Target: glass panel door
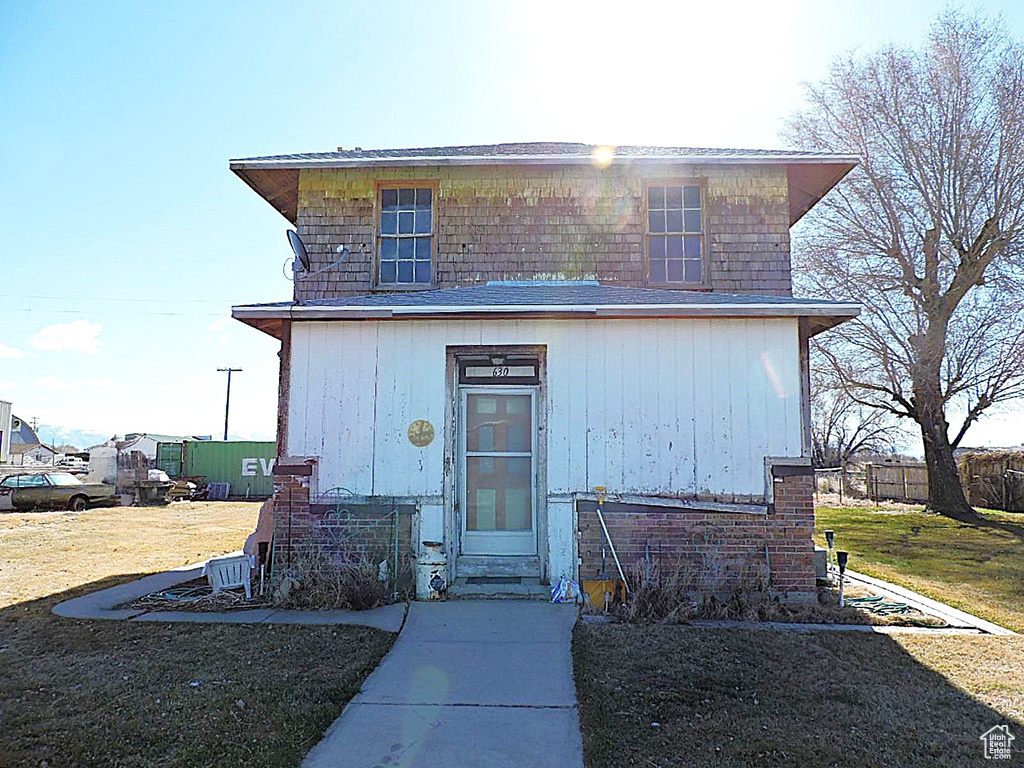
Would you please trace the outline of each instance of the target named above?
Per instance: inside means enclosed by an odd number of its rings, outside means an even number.
[[[461,468],[461,488],[463,544],[462,551],[467,554],[534,554],[536,550],[535,446],[536,442],[534,390],[525,388],[479,389],[466,387],[462,392]]]

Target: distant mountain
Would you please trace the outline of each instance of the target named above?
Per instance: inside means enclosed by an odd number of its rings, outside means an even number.
[[[82,450],[101,444],[111,439],[115,434],[120,438],[124,438],[125,432],[112,432],[107,434],[45,424],[40,424],[37,431],[38,438],[46,444],[59,446],[70,445]],[[232,432],[230,436],[230,440],[269,441],[275,440],[275,434],[257,431],[243,434]],[[216,440],[220,440],[220,436],[215,434],[210,437]],[[185,432],[181,434],[192,434]]]
[[[106,434],[44,424],[40,424],[37,433],[40,440],[49,445],[71,445],[83,450],[110,440],[115,434],[120,438],[124,437],[125,432],[113,432]],[[271,441],[275,440],[275,434],[257,431],[243,434],[232,432],[230,436],[230,440],[240,440]],[[216,440],[220,440],[220,436],[215,434],[211,437]],[[191,434],[186,432],[182,434]]]
[[[40,424],[37,430],[37,434],[40,440],[47,444],[56,445],[62,445],[67,444],[72,445],[82,450],[104,442],[110,439],[114,433],[104,434],[44,424]]]

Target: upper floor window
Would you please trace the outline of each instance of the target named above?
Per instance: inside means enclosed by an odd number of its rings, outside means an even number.
[[[433,210],[434,189],[427,187],[387,187],[380,190],[380,199],[378,283],[383,286],[392,285],[430,285],[432,280],[434,219]]]
[[[702,193],[700,185],[660,185],[648,187],[648,282],[655,284],[702,284],[705,280],[703,258],[704,251],[702,209]]]

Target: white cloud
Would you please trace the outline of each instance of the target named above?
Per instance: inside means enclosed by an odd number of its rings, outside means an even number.
[[[0,381],[0,393],[7,391],[18,389],[20,388],[20,384],[16,382]]]
[[[232,317],[224,317],[216,320],[209,324],[207,328],[208,332],[215,337],[218,342],[222,345],[226,345],[230,344],[229,334],[227,332],[231,327]]]
[[[105,379],[87,379],[79,381],[65,381],[54,376],[45,376],[35,379],[35,385],[41,388],[68,391],[72,390],[91,389],[124,389],[124,384],[114,379],[109,378]]]
[[[94,323],[87,320],[76,320],[66,323],[60,323],[47,326],[34,335],[32,342],[36,349],[52,351],[78,351],[91,354],[97,352],[102,343],[98,337],[102,330],[102,326],[98,323]]]
[[[0,359],[19,359],[24,358],[25,354],[22,350],[8,346],[0,342]]]

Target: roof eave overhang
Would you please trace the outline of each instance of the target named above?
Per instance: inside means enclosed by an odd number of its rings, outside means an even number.
[[[791,228],[851,171],[860,163],[859,158],[853,157],[842,158],[838,157],[833,161],[811,164],[787,163],[787,179],[790,222]]]
[[[289,158],[273,159],[258,158],[229,160],[229,167],[234,171],[257,169],[273,169],[393,167],[529,165],[592,165],[595,161],[588,155],[482,155],[478,156],[424,156],[402,157],[304,159]],[[615,155],[610,164],[723,164],[728,165],[745,164],[792,165],[848,164],[852,167],[861,162],[857,155],[825,154],[792,154],[760,155],[756,154],[708,155]]]
[[[293,224],[297,223],[299,172],[304,169],[363,169],[401,167],[459,166],[527,166],[592,165],[592,158],[584,155],[518,155],[514,156],[438,156],[366,158],[300,159],[238,159],[229,161],[229,168]],[[861,161],[856,155],[823,154],[809,155],[736,155],[720,156],[705,155],[643,156],[618,155],[612,160],[612,165],[781,165],[787,168],[789,193],[790,225],[794,224]]]
[[[251,188],[264,199],[292,224],[296,226],[298,219],[298,203],[299,169],[282,167],[266,168],[236,168],[232,163],[231,170]]]
[[[658,318],[740,318],[751,317],[774,318],[808,318],[812,337],[860,314],[860,306],[856,304],[806,305],[599,305],[469,306],[463,307],[435,306],[349,307],[343,306],[289,306],[281,307],[233,306],[231,317],[281,340],[285,321],[321,321],[485,319],[631,319]]]

